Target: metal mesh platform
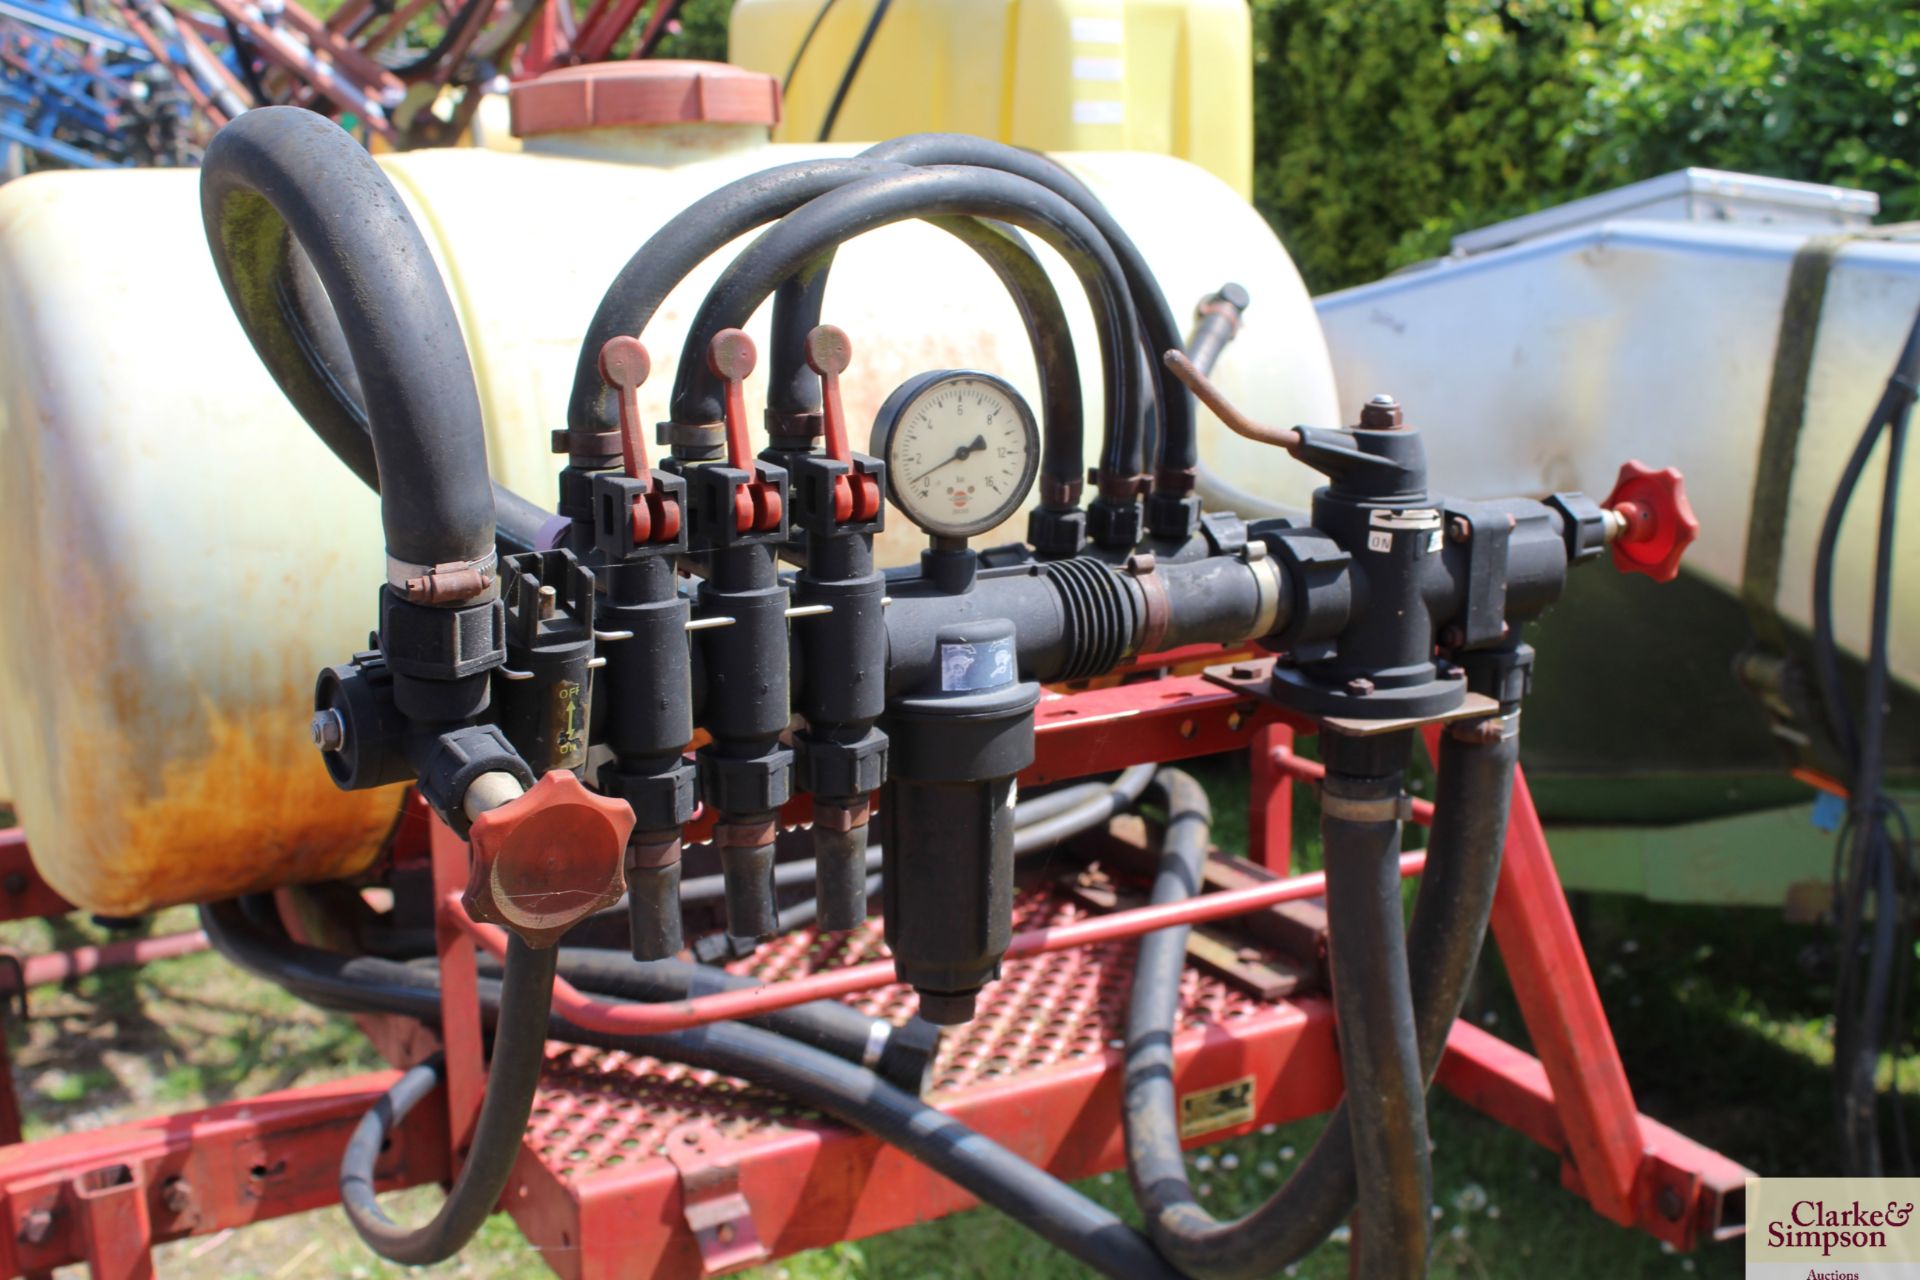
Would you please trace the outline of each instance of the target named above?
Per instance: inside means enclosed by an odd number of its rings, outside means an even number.
[[[695,1124],[729,1144],[749,1143],[799,1129],[837,1128],[833,1122],[741,1081],[645,1057],[555,1044],[552,1048],[527,1139],[550,1171],[564,1183],[578,1184],[666,1154],[668,1136]],[[1069,1064],[1117,1053],[1124,1030],[1135,943],[1124,941],[1009,961],[1000,980],[983,991],[978,1018],[944,1036],[927,1100],[943,1106],[966,1092]],[[880,920],[846,934],[821,935],[809,930],[783,936],[729,968],[775,981],[887,957]],[[1233,1024],[1273,1008],[1189,966],[1182,983],[1183,1029]],[[1015,931],[1069,923],[1094,913],[1060,892],[1044,887],[1022,891],[1015,903]],[[911,988],[897,984],[851,997],[847,1001],[864,1012],[899,1024],[911,1016],[916,1002]]]

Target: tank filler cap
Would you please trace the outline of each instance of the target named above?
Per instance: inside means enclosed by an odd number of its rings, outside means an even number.
[[[512,134],[520,138],[612,128],[704,124],[775,126],[781,118],[781,92],[775,77],[720,63],[686,60],[650,59],[599,63],[559,69],[512,86],[509,97]]]

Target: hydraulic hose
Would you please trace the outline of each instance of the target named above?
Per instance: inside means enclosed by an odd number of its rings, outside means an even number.
[[[1068,201],[1091,222],[1108,243],[1120,267],[1147,345],[1145,353],[1156,383],[1160,433],[1156,467],[1161,483],[1171,474],[1190,473],[1197,464],[1195,409],[1189,393],[1160,363],[1157,353],[1182,346],[1179,324],[1144,255],[1096,195],[1068,170],[1047,156],[988,139],[959,134],[925,133],[888,140],[866,150],[864,158],[916,165],[968,165],[1005,171],[1036,183]]]
[[[1836,842],[1834,865],[1838,964],[1834,1000],[1835,1101],[1846,1171],[1876,1177],[1888,1169],[1881,1141],[1877,1069],[1889,1025],[1893,1026],[1895,1057],[1906,1033],[1904,1011],[1912,953],[1912,837],[1903,809],[1885,790],[1885,728],[1890,686],[1888,644],[1899,497],[1904,449],[1914,402],[1920,391],[1920,318],[1915,318],[1882,396],[1847,462],[1826,513],[1816,549],[1813,579],[1814,668],[1832,737],[1846,767],[1850,811]],[[1877,534],[1864,688],[1857,720],[1845,697],[1834,629],[1832,585],[1841,528],[1867,464],[1883,434],[1887,442]],[[1897,1070],[1892,1116],[1898,1166],[1903,1173],[1912,1166]]]
[[[373,1000],[385,1011],[400,1013],[431,1024],[439,1021],[435,970],[395,959],[334,953],[294,942],[280,923],[270,898],[254,897],[201,907],[202,924],[214,949],[237,966],[288,989],[313,1004],[348,1011]],[[750,1023],[875,1069],[893,1084],[916,1092],[923,1088],[938,1045],[937,1032],[917,1021],[898,1028],[839,1002],[823,1000],[754,1017]],[[564,947],[559,952],[558,973],[579,988],[643,1002],[664,1003],[721,990],[758,986],[756,979],[678,960],[641,962],[619,953]],[[499,966],[481,959],[482,985],[492,992],[499,982]]]
[[[1102,469],[1113,475],[1137,476],[1141,465],[1144,399],[1134,381],[1143,378],[1137,322],[1112,250],[1090,221],[1061,197],[1025,179],[996,171],[959,167],[934,167],[875,175],[823,194],[787,215],[742,252],[713,286],[691,326],[683,349],[673,394],[672,417],[677,424],[708,424],[721,419],[722,391],[719,377],[706,364],[706,350],[721,329],[741,326],[779,285],[846,240],[885,225],[909,219],[966,216],[990,218],[1012,224],[1043,239],[1066,258],[1086,292],[1097,319],[1110,422],[1119,424],[1103,445]]]
[[[1077,494],[1083,473],[1084,410],[1078,362],[1063,305],[1041,261],[1018,230],[997,222],[970,218],[943,218],[930,220],[975,250],[1000,281],[1015,305],[1028,336],[1041,389],[1042,448],[1041,475],[1057,495]],[[803,359],[805,337],[821,320],[824,295],[832,259],[831,252],[777,288],[773,313],[768,406],[770,420],[820,411],[820,381]]]
[[[405,1265],[429,1265],[457,1254],[489,1216],[507,1184],[520,1151],[544,1059],[557,949],[531,949],[515,935],[510,940],[500,992],[495,1036],[483,1100],[465,1162],[441,1207],[427,1223],[410,1227],[393,1222],[377,1204],[373,1171],[390,1125],[433,1087],[435,1068],[410,1070],[357,1126],[342,1161],[340,1184],[342,1207],[360,1238],[380,1256]]]
[[[846,158],[800,161],[763,171],[718,188],[660,227],[620,270],[607,289],[582,341],[568,407],[568,423],[576,431],[611,431],[618,423],[617,404],[599,373],[598,356],[607,339],[624,334],[643,335],[655,312],[674,288],[702,262],[735,239],[783,217],[825,193],[863,178],[904,170],[904,166]],[[1048,440],[1072,436],[1077,455],[1082,425],[1078,373],[1056,293],[1042,272],[1035,292],[1013,294],[1023,316],[1033,311],[1027,330],[1043,385],[1043,412]],[[1011,291],[1032,279],[1021,260],[1032,251],[1022,243],[1010,243],[1005,228],[993,228],[975,219],[951,219],[937,223],[979,253]],[[773,381],[771,407],[789,403],[805,366],[795,365]],[[817,405],[817,387],[797,404],[802,410]],[[798,357],[798,342],[788,354]]]
[[[206,151],[201,178],[203,221],[214,263],[233,309],[264,365],[319,438],[368,485],[383,492],[382,521],[389,556],[415,566],[479,560],[493,552],[497,517],[510,541],[532,543],[531,503],[509,496],[496,508],[474,375],[454,309],[426,244],[396,190],[369,154],[333,122],[301,108],[274,106],[247,112],[223,128]]]
[[[1171,1075],[1171,1042],[1186,933],[1184,927],[1159,931],[1142,939],[1128,1024],[1124,1114],[1130,1178],[1149,1233],[1159,1251],[1183,1271],[1202,1280],[1254,1280],[1291,1264],[1319,1245],[1351,1212],[1358,1196],[1349,1105],[1342,1101],[1293,1176],[1267,1201],[1239,1219],[1221,1223],[1194,1196],[1180,1152],[1178,1111]],[[1499,736],[1443,734],[1439,757],[1435,815],[1407,942],[1422,1079],[1430,1085],[1484,939],[1505,839],[1518,749],[1517,710],[1491,722]],[[1152,899],[1157,904],[1182,901],[1200,882],[1207,841],[1205,796],[1183,772],[1163,769],[1155,782],[1167,795],[1168,825]]]
[[[726,1022],[667,1035],[612,1038],[584,1031],[555,1016],[551,1032],[572,1042],[662,1058],[735,1076],[769,1087],[889,1142],[1080,1261],[1106,1275],[1151,1280],[1180,1280],[1144,1238],[1109,1212],[1002,1147],[869,1071],[821,1050],[751,1026]],[[293,944],[257,949],[234,944],[245,923],[235,903],[202,907],[202,917],[217,948],[243,966],[307,999],[323,994],[328,1007],[351,1007],[435,1020],[438,1016],[437,973],[390,961],[361,963],[352,979],[327,970],[350,959]],[[370,1189],[379,1148],[394,1124],[433,1087],[434,1069],[424,1065],[409,1072],[357,1131],[341,1173]],[[506,996],[483,978],[480,998],[489,1009],[502,1010]],[[490,1015],[504,1037],[503,1013]],[[386,980],[360,981],[386,970]]]
[[[1401,825],[1397,810],[1404,780],[1404,760],[1388,762],[1395,749],[1332,733],[1321,740],[1327,768],[1321,791],[1329,950],[1338,1036],[1358,1189],[1355,1273],[1384,1280],[1423,1280],[1432,1196],[1430,1149],[1406,950],[1398,861]],[[1411,740],[1411,730],[1381,736]]]

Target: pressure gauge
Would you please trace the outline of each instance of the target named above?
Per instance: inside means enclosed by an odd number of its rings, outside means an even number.
[[[916,526],[936,537],[966,538],[992,530],[1021,508],[1039,467],[1039,435],[1032,409],[1012,386],[999,377],[972,370],[943,370],[924,373],[902,384],[883,405],[874,426],[871,452],[885,459],[889,496]]]

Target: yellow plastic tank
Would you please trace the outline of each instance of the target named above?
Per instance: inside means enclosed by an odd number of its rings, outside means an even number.
[[[0,187],[0,589],[0,744],[37,865],[55,888],[85,908],[118,914],[356,872],[374,858],[394,819],[397,793],[337,793],[307,737],[314,675],[364,645],[385,568],[375,499],[317,440],[276,389],[233,318],[205,249],[195,173],[152,170],[40,174]],[[494,474],[519,492],[550,504],[560,460],[548,452],[550,429],[561,424],[580,336],[614,273],[656,227],[716,186],[787,160],[854,149],[770,145],[766,120],[634,117],[632,77],[680,77],[693,100],[737,100],[741,72],[703,64],[649,65],[632,75],[573,72],[598,124],[528,137],[522,153],[461,149],[381,157],[440,261],[473,355]],[[1061,157],[1101,195],[1142,247],[1179,312],[1230,278],[1252,291],[1246,325],[1217,371],[1227,391],[1276,421],[1335,421],[1332,375],[1308,294],[1273,232],[1223,182],[1168,156],[1082,153]],[[923,369],[965,365],[1001,372],[1037,403],[1038,389],[1021,322],[990,272],[942,231],[914,223],[864,236],[839,256],[826,316],[852,334],[855,361],[841,384],[857,438],[893,386]],[[669,298],[645,334],[657,371],[642,391],[644,414],[662,419],[684,328],[725,261],[714,259]],[[1047,254],[1080,350],[1092,452],[1101,420],[1096,336],[1072,273]],[[882,562],[909,563],[922,545],[896,516]],[[763,103],[776,100],[763,77],[751,77]]]
[[[782,78],[787,111],[774,136],[784,142],[872,140],[920,131],[960,131],[1045,151],[1143,151],[1179,157],[1207,169],[1245,198],[1250,196],[1252,176],[1252,53],[1247,0],[835,0],[737,0],[730,17],[729,58],[739,65]]]

